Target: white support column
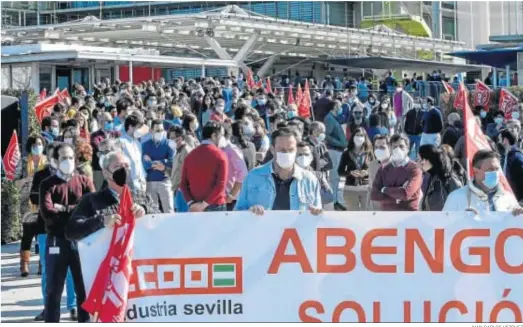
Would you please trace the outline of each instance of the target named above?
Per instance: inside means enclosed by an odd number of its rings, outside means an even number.
[[[129,61],[129,83],[133,84],[133,62],[131,61]]]
[[[238,52],[233,59],[234,60],[238,62],[243,62],[249,52],[251,51],[259,37],[259,31],[255,31],[251,36],[244,44]]]
[[[40,88],[39,69],[39,63],[37,62],[32,62],[31,65],[31,85],[37,94],[40,92]]]
[[[92,90],[94,85],[95,85],[96,81],[95,76],[96,66],[93,62],[93,64],[89,66],[89,81],[88,90],[90,91]]]
[[[495,67],[493,67],[493,84],[494,88],[496,88],[498,84],[497,81],[497,68]]]
[[[201,76],[202,78],[207,76],[206,75],[205,65],[202,65],[201,68]]]
[[[224,50],[216,39],[212,38],[205,34],[204,38],[211,48],[213,49],[220,59],[225,60],[232,60],[231,56],[227,53],[225,49]]]
[[[260,68],[257,72],[257,75],[261,78],[265,77],[266,74],[269,69],[271,68],[278,57],[277,55],[273,55],[275,56],[271,56]]]
[[[506,80],[506,84],[508,86],[506,87],[511,86],[510,68],[510,65],[506,65],[506,75],[505,73]]]
[[[56,89],[56,65],[51,65],[51,89],[46,93],[48,94],[52,94]]]
[[[117,63],[114,68],[114,80],[119,80],[120,78],[119,70],[119,66]]]

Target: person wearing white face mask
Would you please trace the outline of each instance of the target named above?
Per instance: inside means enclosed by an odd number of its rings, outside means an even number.
[[[244,181],[234,210],[249,210],[257,215],[263,215],[266,210],[308,210],[314,215],[322,214],[321,187],[319,181],[310,171],[305,170],[296,164],[297,144],[295,133],[287,128],[281,128],[273,132],[271,136],[272,140],[271,151],[275,158],[267,163],[252,170]]]
[[[369,184],[371,188],[376,176],[379,169],[388,163],[390,159],[389,136],[387,135],[376,135],[373,140],[373,143],[375,159],[369,164],[368,171]],[[369,210],[381,210],[380,204],[379,202],[370,200],[370,194],[369,195]],[[368,192],[370,193],[370,188]]]
[[[170,180],[172,166],[175,153],[173,149],[169,145],[164,128],[163,120],[159,119],[154,119],[151,124],[152,134],[152,138],[142,144],[142,158],[143,166],[147,174],[146,179],[147,192],[163,213],[174,213],[174,194],[172,190],[171,179]]]
[[[297,146],[297,151],[296,164],[302,168],[306,170],[311,171],[316,177],[320,183],[321,189],[321,198],[324,211],[325,210],[334,210],[333,203],[334,200],[332,190],[329,185],[327,177],[323,173],[319,171],[315,171],[311,165],[314,161],[313,150],[314,146],[306,142],[300,142]]]
[[[95,191],[92,181],[85,177],[75,173],[75,154],[72,146],[63,142],[54,150],[53,157],[58,163],[58,168],[56,174],[49,177],[40,184],[40,202],[39,206],[47,234],[47,240],[45,248],[42,252],[46,255],[45,269],[47,273],[47,278],[44,320],[48,322],[60,322],[60,302],[68,268],[70,268],[75,290],[77,294],[78,310],[78,322],[89,322],[89,315],[82,307],[86,294],[83,282],[79,255],[74,244],[65,237],[66,228],[72,212],[83,196]]]
[[[371,161],[375,159],[371,143],[364,128],[360,128],[354,129],[354,133],[349,142],[347,149],[343,152],[338,169],[338,174],[345,177],[344,197],[349,211],[366,211],[368,203],[368,167]]]
[[[119,138],[123,153],[127,156],[130,162],[130,176],[128,176],[130,181],[129,186],[132,191],[141,192],[146,192],[146,173],[142,161],[142,145],[139,139],[147,134],[149,130],[146,124],[145,126],[143,117],[140,117],[138,113],[134,113],[127,117],[124,124],[124,128],[125,130]]]
[[[227,198],[226,197],[227,207],[227,211],[231,211],[233,210],[244,179],[248,173],[248,169],[241,149],[231,142],[232,130],[231,126],[225,126],[225,134],[226,146],[222,148],[227,156],[228,166],[226,190]]]
[[[231,121],[230,120],[230,118],[224,113],[225,107],[225,101],[221,98],[216,100],[216,103],[215,108],[210,117],[210,120],[222,123]]]
[[[187,203],[190,212],[219,211],[226,211],[226,189],[228,166],[227,157],[222,149],[227,146],[227,142],[224,136],[225,133],[222,124],[214,121],[209,121],[204,127],[202,133],[203,140],[201,145],[197,147],[188,154],[183,164],[180,188]]]
[[[313,160],[311,164],[311,168],[315,171],[321,173],[321,175],[328,179],[328,173],[333,167],[333,162],[331,158],[328,150],[324,142],[325,138],[325,133],[326,129],[324,124],[317,121],[313,121],[310,127],[310,134],[307,140],[309,144],[313,147],[312,150]]]
[[[43,169],[36,172],[34,174],[31,187],[30,200],[33,205],[35,205],[37,210],[40,203],[39,191],[42,181],[56,173],[57,167],[53,154],[59,143],[55,142],[47,145],[46,150],[48,157],[48,164]],[[72,276],[69,269],[67,275],[66,282],[67,308],[71,315],[71,320],[76,320],[76,298]],[[46,245],[47,235],[45,229],[45,224],[40,212],[38,216],[35,229],[37,242],[40,249],[44,250]],[[39,266],[39,275],[41,275],[42,287],[42,299],[45,300],[45,298],[47,287],[47,272],[45,268],[46,260],[46,255],[40,255]],[[44,321],[44,310],[33,319],[36,321]]]
[[[476,219],[485,218],[486,213],[498,211],[505,212],[512,212],[513,216],[523,215],[523,209],[518,203],[514,195],[507,191],[501,183],[501,166],[498,153],[490,150],[479,150],[474,156],[472,160],[472,166],[474,178],[465,186],[449,194],[442,211],[468,211],[473,213]]]
[[[379,202],[382,210],[389,211],[418,211],[421,197],[422,175],[422,171],[416,163],[410,160],[408,156],[409,144],[409,140],[407,136],[403,134],[396,134],[391,137],[391,147],[392,151],[389,163],[379,168],[373,183],[371,191],[371,200]]]

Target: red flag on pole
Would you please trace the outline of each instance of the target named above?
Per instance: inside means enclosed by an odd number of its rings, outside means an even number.
[[[518,98],[509,91],[506,89],[501,89],[499,97],[499,110],[503,111],[505,114],[505,118],[507,119],[511,119],[511,115],[513,111],[517,110],[518,100]]]
[[[47,91],[45,87],[40,93],[39,98],[40,101],[43,101],[47,96]]]
[[[60,96],[58,95],[54,95],[36,104],[34,108],[36,116],[40,123],[41,123],[44,118],[52,113],[52,108],[53,110],[54,105],[60,102]]]
[[[453,88],[448,82],[444,81],[442,81],[442,83],[446,93],[450,94],[454,94],[455,92]]]
[[[3,164],[6,177],[8,180],[12,181],[15,179],[17,167],[21,159],[21,157],[17,135],[16,130],[13,130],[13,133],[4,156],[3,159]]]
[[[107,255],[98,269],[97,274],[87,298],[82,306],[86,311],[95,317],[94,321],[103,322],[124,322],[127,303],[127,299],[132,271],[131,263],[132,259],[132,251],[134,244],[134,239],[135,217],[133,216],[131,208],[133,203],[129,189],[126,185],[120,197],[118,213],[121,217],[121,223],[114,226],[111,243]]]
[[[472,160],[477,151],[482,150],[492,150],[486,137],[472,112],[467,100],[468,96],[467,96],[465,87],[460,82],[458,93],[465,93],[459,98],[462,99],[463,114],[465,125],[465,150],[467,161],[467,170],[469,178],[473,178]],[[501,184],[506,191],[513,194],[512,190],[504,174],[501,171],[500,176],[500,180]]]
[[[301,86],[298,82],[297,90],[295,98],[295,102],[298,107],[301,103],[301,102],[303,95],[301,87]]]
[[[266,91],[267,93],[271,93],[273,92],[272,89],[271,82],[269,77],[267,77],[266,82]]]
[[[70,99],[69,100],[70,102],[71,96],[66,88],[64,89],[60,92],[61,101],[64,100]]]
[[[474,106],[481,106],[486,110],[484,111],[489,111],[489,105],[490,101],[491,89],[484,83],[479,80],[476,80],[474,98]]]
[[[287,105],[289,105],[295,103],[294,97],[293,94],[293,87],[291,84],[288,90],[288,94]]]
[[[249,68],[247,72],[246,81],[249,88],[252,89],[256,87],[255,82],[253,76],[252,70]]]
[[[309,86],[308,81],[306,78],[304,92],[298,107],[298,115],[304,118],[309,118],[311,115],[311,107],[312,103],[311,100]]]
[[[468,99],[466,99],[466,89],[462,82],[460,83],[458,87],[458,91],[454,100],[454,104],[453,102],[454,107],[458,110],[464,110],[464,104],[467,103],[468,105]]]

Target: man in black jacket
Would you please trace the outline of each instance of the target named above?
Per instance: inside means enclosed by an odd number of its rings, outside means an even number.
[[[513,131],[506,129],[500,133],[502,145],[504,146],[505,152],[505,158],[503,161],[503,171],[511,187],[518,202],[523,201],[523,153],[518,145],[517,134]]]
[[[105,227],[109,227],[119,222],[121,218],[118,214],[120,196],[126,183],[129,167],[129,162],[126,156],[121,152],[110,152],[104,156],[102,164],[102,172],[107,182],[107,186],[101,190],[83,197],[75,209],[67,225],[66,236],[69,240],[79,240]],[[160,213],[157,207],[148,194],[136,192],[132,194],[134,204],[132,208],[133,214],[136,219],[140,218],[146,214]]]
[[[415,103],[413,108],[407,112],[405,116],[404,131],[407,135],[410,142],[410,146],[409,153],[411,152],[413,147],[415,147],[415,154],[414,158],[417,158],[417,153],[420,146],[421,136],[423,129],[423,119],[425,112],[421,110],[421,107],[419,103]]]

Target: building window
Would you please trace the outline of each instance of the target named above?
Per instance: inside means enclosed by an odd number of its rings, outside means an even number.
[[[442,28],[443,38],[449,40],[454,40],[456,39],[455,32],[455,25],[456,23],[454,18],[444,17],[442,17]]]
[[[14,89],[27,89],[33,86],[31,82],[32,80],[31,76],[32,72],[31,66],[27,65],[28,66],[13,66],[12,69],[12,85]]]
[[[40,65],[39,72],[39,76],[40,84],[39,89],[41,90],[46,89],[48,94],[50,94],[52,90],[52,80],[51,82],[52,76],[52,68],[53,67]]]

